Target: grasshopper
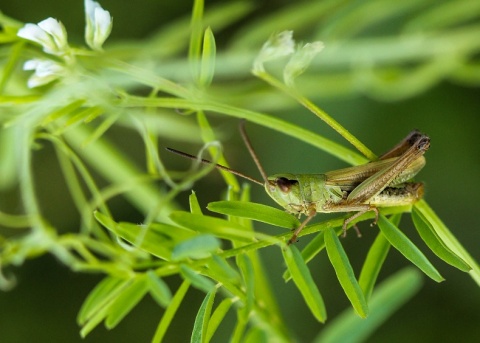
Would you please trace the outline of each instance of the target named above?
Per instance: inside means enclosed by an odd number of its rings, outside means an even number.
[[[378,220],[379,212],[378,207],[388,207],[412,204],[423,197],[424,191],[423,184],[410,181],[424,166],[426,162],[424,156],[430,145],[430,138],[416,130],[412,131],[398,144],[375,161],[360,165],[332,171],[321,174],[278,174],[267,176],[258,158],[246,133],[244,120],[240,124],[240,132],[244,142],[262,177],[262,182],[230,168],[204,159],[199,160],[204,164],[214,164],[216,168],[224,170],[239,176],[264,187],[268,195],[288,212],[299,216],[303,214],[307,216],[289,239],[288,244],[296,242],[300,232],[317,213],[346,212],[357,212],[344,220],[342,229],[344,238],[349,224],[364,213],[371,211],[375,213],[375,218],[371,226],[375,225]],[[169,151],[194,160],[198,160],[195,156],[167,147]],[[354,226],[359,236],[361,232]]]

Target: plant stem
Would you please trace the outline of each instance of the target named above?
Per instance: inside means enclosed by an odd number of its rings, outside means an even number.
[[[346,129],[329,115],[318,107],[312,102],[301,94],[295,89],[286,85],[266,72],[258,72],[254,74],[272,86],[278,88],[286,94],[293,98],[298,102],[317,116],[349,142],[366,157],[370,160],[375,160],[377,156],[361,142]]]

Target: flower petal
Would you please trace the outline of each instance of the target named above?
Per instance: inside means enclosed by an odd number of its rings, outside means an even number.
[[[52,45],[53,43],[51,36],[48,34],[36,24],[28,23],[17,31],[17,36],[37,43],[43,46],[43,47]]]
[[[295,43],[292,37],[293,35],[293,31],[284,31],[271,37],[263,46],[254,62],[253,72],[264,72],[265,70],[263,64],[268,61],[276,59],[292,54],[295,50]]]
[[[86,42],[92,49],[97,50],[101,50],[102,45],[108,37],[111,31],[112,27],[112,19],[110,13],[102,8],[99,3],[91,0],[85,0],[86,25],[85,38]]]
[[[51,35],[54,41],[56,46],[56,50],[59,52],[63,52],[67,49],[68,45],[67,40],[67,34],[65,28],[61,22],[55,19],[50,17],[38,23],[38,26],[46,32]]]

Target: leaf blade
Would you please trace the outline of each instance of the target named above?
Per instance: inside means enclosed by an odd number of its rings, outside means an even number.
[[[405,234],[404,234],[396,227],[384,216],[380,215],[379,217],[378,226],[389,242],[403,255],[414,264],[428,276],[438,283],[444,280],[444,279],[425,256],[408,238]]]
[[[326,310],[323,299],[312,277],[310,272],[303,259],[301,254],[295,246],[288,246],[282,250],[282,253],[293,280],[303,297],[305,302],[316,319],[323,323],[327,318]]]
[[[334,230],[332,229],[327,229],[325,233],[325,241],[327,254],[336,273],[338,279],[344,291],[351,303],[356,313],[362,318],[366,318],[368,314],[368,307],[363,292],[356,279],[354,273],[347,256]]]
[[[215,297],[216,293],[216,288],[215,288],[208,292],[201,305],[197,313],[194,324],[191,337],[191,343],[202,343],[206,341],[207,334],[210,317],[211,311]]]
[[[415,226],[418,232],[422,239],[433,252],[441,259],[447,263],[465,272],[469,272],[472,268],[462,259],[451,250],[447,247],[443,241],[435,231],[432,226],[427,220],[423,214],[414,206],[412,210],[412,218]]]
[[[333,343],[340,342],[359,343],[368,341],[368,337],[379,327],[397,310],[420,290],[422,283],[422,276],[420,272],[412,267],[407,267],[391,276],[380,284],[373,294],[370,303],[370,315],[365,319],[361,319],[350,310],[345,310],[330,323],[313,341],[313,343]],[[356,335],[351,335],[353,331]]]
[[[141,275],[133,280],[128,286],[124,288],[122,292],[113,302],[109,309],[108,314],[105,321],[105,325],[109,330],[117,326],[123,319],[140,301],[145,295],[148,291],[148,286],[147,279],[145,275]]]
[[[160,343],[162,340],[171,322],[186,294],[190,286],[190,282],[185,279],[173,297],[172,300],[167,308],[158,325],[156,331],[152,340],[152,343]]]
[[[218,201],[216,202],[212,202],[208,204],[207,209],[213,212],[245,218],[247,218],[276,226],[292,229],[296,228],[300,223],[296,217],[281,210],[262,204],[239,201]]]

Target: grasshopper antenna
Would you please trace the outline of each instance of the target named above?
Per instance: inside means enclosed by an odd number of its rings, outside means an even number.
[[[252,146],[245,129],[245,121],[246,120],[242,119],[239,126],[240,126],[240,132],[244,141],[245,144],[261,175],[266,185],[268,182],[268,177],[261,164]]]
[[[261,182],[240,172],[219,164],[213,162],[205,159],[200,159],[197,157],[184,152],[179,151],[171,148],[166,147],[166,150],[179,155],[193,160],[198,161],[204,164],[208,164],[213,165],[218,169],[220,169],[231,173],[241,177],[252,182],[261,185],[259,186],[263,186],[265,185]]]

